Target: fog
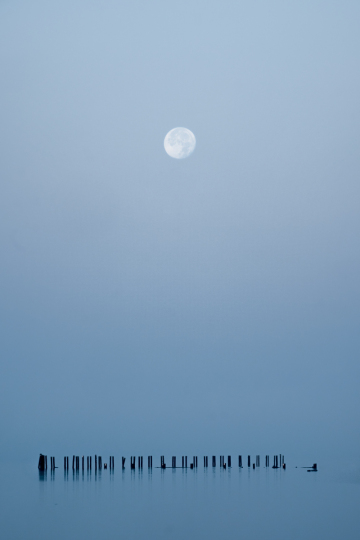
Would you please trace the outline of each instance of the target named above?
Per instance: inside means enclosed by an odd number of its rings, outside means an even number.
[[[112,455],[176,453],[284,453],[290,457],[336,458],[341,455],[359,456],[359,293],[359,211],[360,119],[359,30],[360,5],[355,1],[251,2],[186,0],[179,4],[162,1],[74,1],[30,2],[14,1],[0,3],[0,145],[0,247],[1,251],[0,314],[0,417],[2,458],[37,459],[39,451],[51,455],[103,453]],[[172,160],[163,149],[165,133],[179,125],[194,132],[198,144],[187,160]]]

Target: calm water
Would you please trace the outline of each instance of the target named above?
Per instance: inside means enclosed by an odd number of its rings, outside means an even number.
[[[225,470],[199,467],[195,470],[147,469],[130,471],[128,467],[123,471],[118,466],[112,474],[108,469],[99,472],[67,474],[60,468],[53,473],[39,474],[35,463],[31,466],[1,467],[0,496],[0,538],[7,539],[152,539],[231,539],[235,538],[287,540],[306,539],[360,539],[360,477],[357,471],[333,471],[325,466],[315,474],[289,466],[286,471],[261,468],[255,470],[235,467]]]

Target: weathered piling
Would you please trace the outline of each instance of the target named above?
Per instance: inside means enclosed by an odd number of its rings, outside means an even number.
[[[41,471],[43,471],[47,470],[47,456],[40,454],[39,459],[38,465],[38,469]]]
[[[216,467],[216,456],[212,456],[212,467]]]
[[[75,455],[73,455],[72,464],[72,470],[75,470]]]
[[[223,468],[224,462],[224,456],[220,456],[220,468]]]
[[[182,457],[182,468],[184,468],[185,464],[185,459],[183,455]]]
[[[139,456],[138,459],[138,469],[143,469],[143,456]]]
[[[208,466],[208,456],[204,456],[204,467],[207,468]]]
[[[242,455],[239,455],[238,458],[238,462],[239,468],[240,468],[244,467],[242,465]]]
[[[125,464],[126,458],[124,457],[122,457],[122,469],[125,469]]]
[[[172,456],[172,468],[176,468],[176,456]]]
[[[260,455],[256,455],[256,467],[260,467]]]
[[[231,467],[231,456],[228,456],[227,464],[228,468]]]
[[[148,456],[148,468],[152,468],[152,456]]]
[[[64,458],[64,470],[66,470],[67,469],[66,464],[66,455]]]
[[[164,456],[161,456],[161,468],[165,469],[166,468],[165,459],[164,461]]]
[[[189,467],[188,466],[187,456],[185,456],[185,468]]]
[[[92,456],[88,457],[91,459],[89,459],[90,467],[90,471],[92,468]]]
[[[80,463],[79,456],[76,456],[76,470],[78,471],[80,467]]]
[[[94,461],[95,467],[95,471],[97,471],[98,463],[97,455],[95,455]]]
[[[252,456],[248,455],[248,467],[251,467],[251,457]]]
[[[102,468],[102,458],[100,455],[98,459],[99,461],[99,470],[103,469]]]
[[[131,456],[130,461],[130,467],[132,470],[135,469],[136,456],[135,458],[135,456]]]
[[[199,457],[195,456],[195,461],[194,465],[197,469],[198,465],[198,458]]]
[[[82,457],[82,468],[83,472],[85,468],[85,459],[83,455]]]
[[[269,467],[269,455],[266,455],[265,458],[265,467]]]
[[[90,467],[89,466],[89,456],[87,456],[87,469],[88,471]]]

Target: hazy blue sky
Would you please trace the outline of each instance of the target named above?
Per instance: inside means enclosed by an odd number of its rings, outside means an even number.
[[[0,236],[1,258],[0,309],[0,403],[1,455],[36,456],[40,451],[52,455],[99,453],[109,454],[262,453],[283,452],[289,456],[359,455],[360,235],[359,189],[360,149],[360,2],[356,1],[232,1],[192,0],[112,1],[78,0],[26,1],[0,1]],[[196,150],[188,160],[173,160],[164,152],[163,140],[167,132],[178,125],[191,129],[197,138]]]

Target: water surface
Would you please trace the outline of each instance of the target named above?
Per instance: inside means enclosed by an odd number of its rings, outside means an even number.
[[[321,467],[317,473],[308,473],[303,469],[288,467],[286,471],[260,467],[256,469],[234,467],[226,470],[199,467],[195,470],[171,469],[163,470],[155,468],[131,471],[127,468],[123,471],[118,467],[112,472],[108,470],[87,472],[65,473],[61,468],[41,474],[34,465],[12,467],[1,465],[0,497],[1,508],[0,523],[0,537],[7,540],[20,539],[140,539],[224,539],[243,538],[248,540],[345,539],[360,539],[360,483],[358,473],[349,471],[340,472]]]

